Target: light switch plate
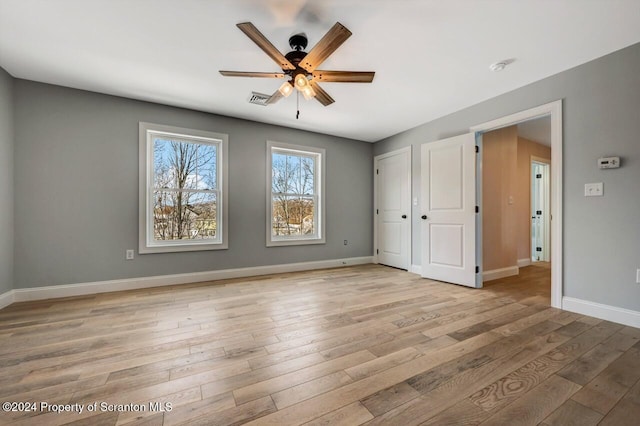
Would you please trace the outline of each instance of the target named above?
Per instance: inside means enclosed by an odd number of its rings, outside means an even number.
[[[603,184],[604,183],[601,182],[597,183],[591,183],[585,184],[584,189],[584,196],[587,197],[599,196],[603,196]]]

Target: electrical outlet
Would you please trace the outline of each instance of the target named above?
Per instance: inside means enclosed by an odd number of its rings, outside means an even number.
[[[348,245],[348,240],[345,239],[344,241],[344,245]]]
[[[132,249],[127,249],[126,252],[126,260],[133,260],[134,258],[134,250]]]

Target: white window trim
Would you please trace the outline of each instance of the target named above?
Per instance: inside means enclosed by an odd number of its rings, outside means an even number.
[[[289,144],[272,141],[267,141],[266,156],[267,160],[266,177],[266,246],[269,247],[299,245],[322,244],[326,244],[325,235],[325,224],[326,220],[325,201],[325,174],[326,153],[325,149],[312,147]],[[307,237],[303,236],[289,237],[282,237],[277,239],[273,239],[271,232],[273,210],[272,207],[272,149],[280,149],[292,151],[307,155],[312,154],[317,156],[314,184],[319,185],[319,190],[317,212],[318,212],[317,225],[318,232],[316,237]]]
[[[139,122],[139,249],[140,254],[228,249],[228,135],[224,134],[150,123]],[[151,205],[150,195],[153,191],[153,167],[152,134],[163,133],[170,137],[213,142],[219,144],[218,157],[219,166],[218,171],[217,221],[221,231],[221,241],[213,243],[209,240],[191,240],[159,242],[153,240],[153,220],[150,213]]]

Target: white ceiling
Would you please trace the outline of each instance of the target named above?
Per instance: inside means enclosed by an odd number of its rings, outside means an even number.
[[[540,118],[526,121],[518,124],[517,129],[518,136],[538,143],[546,146],[551,147],[551,116],[546,116]]]
[[[578,65],[640,41],[640,0],[233,0],[0,0],[0,66],[16,77],[171,105],[373,142]],[[288,36],[304,30],[312,47],[337,20],[354,33],[320,68],[324,69],[377,71],[373,84],[323,83],[323,87],[337,102],[327,107],[301,99],[301,119],[295,120],[296,102],[294,96],[267,107],[247,103],[251,91],[273,93],[281,80],[221,77],[217,70],[279,71],[278,67],[234,25],[246,21],[251,21],[283,52],[289,51]],[[501,73],[489,72],[489,64],[505,59],[516,60]]]

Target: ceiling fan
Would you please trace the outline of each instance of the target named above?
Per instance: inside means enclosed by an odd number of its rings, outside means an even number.
[[[219,71],[223,76],[245,77],[277,78],[286,80],[280,87],[268,100],[266,104],[274,103],[283,97],[287,97],[296,89],[307,99],[315,98],[324,106],[331,105],[335,101],[328,93],[319,86],[318,82],[340,82],[371,83],[376,72],[318,70],[317,67],[325,60],[343,43],[353,34],[338,21],[308,53],[304,51],[309,41],[304,33],[296,34],[290,37],[289,44],[293,50],[284,55],[250,22],[238,23],[237,27],[241,30],[271,58],[280,66],[283,72],[265,72]]]

